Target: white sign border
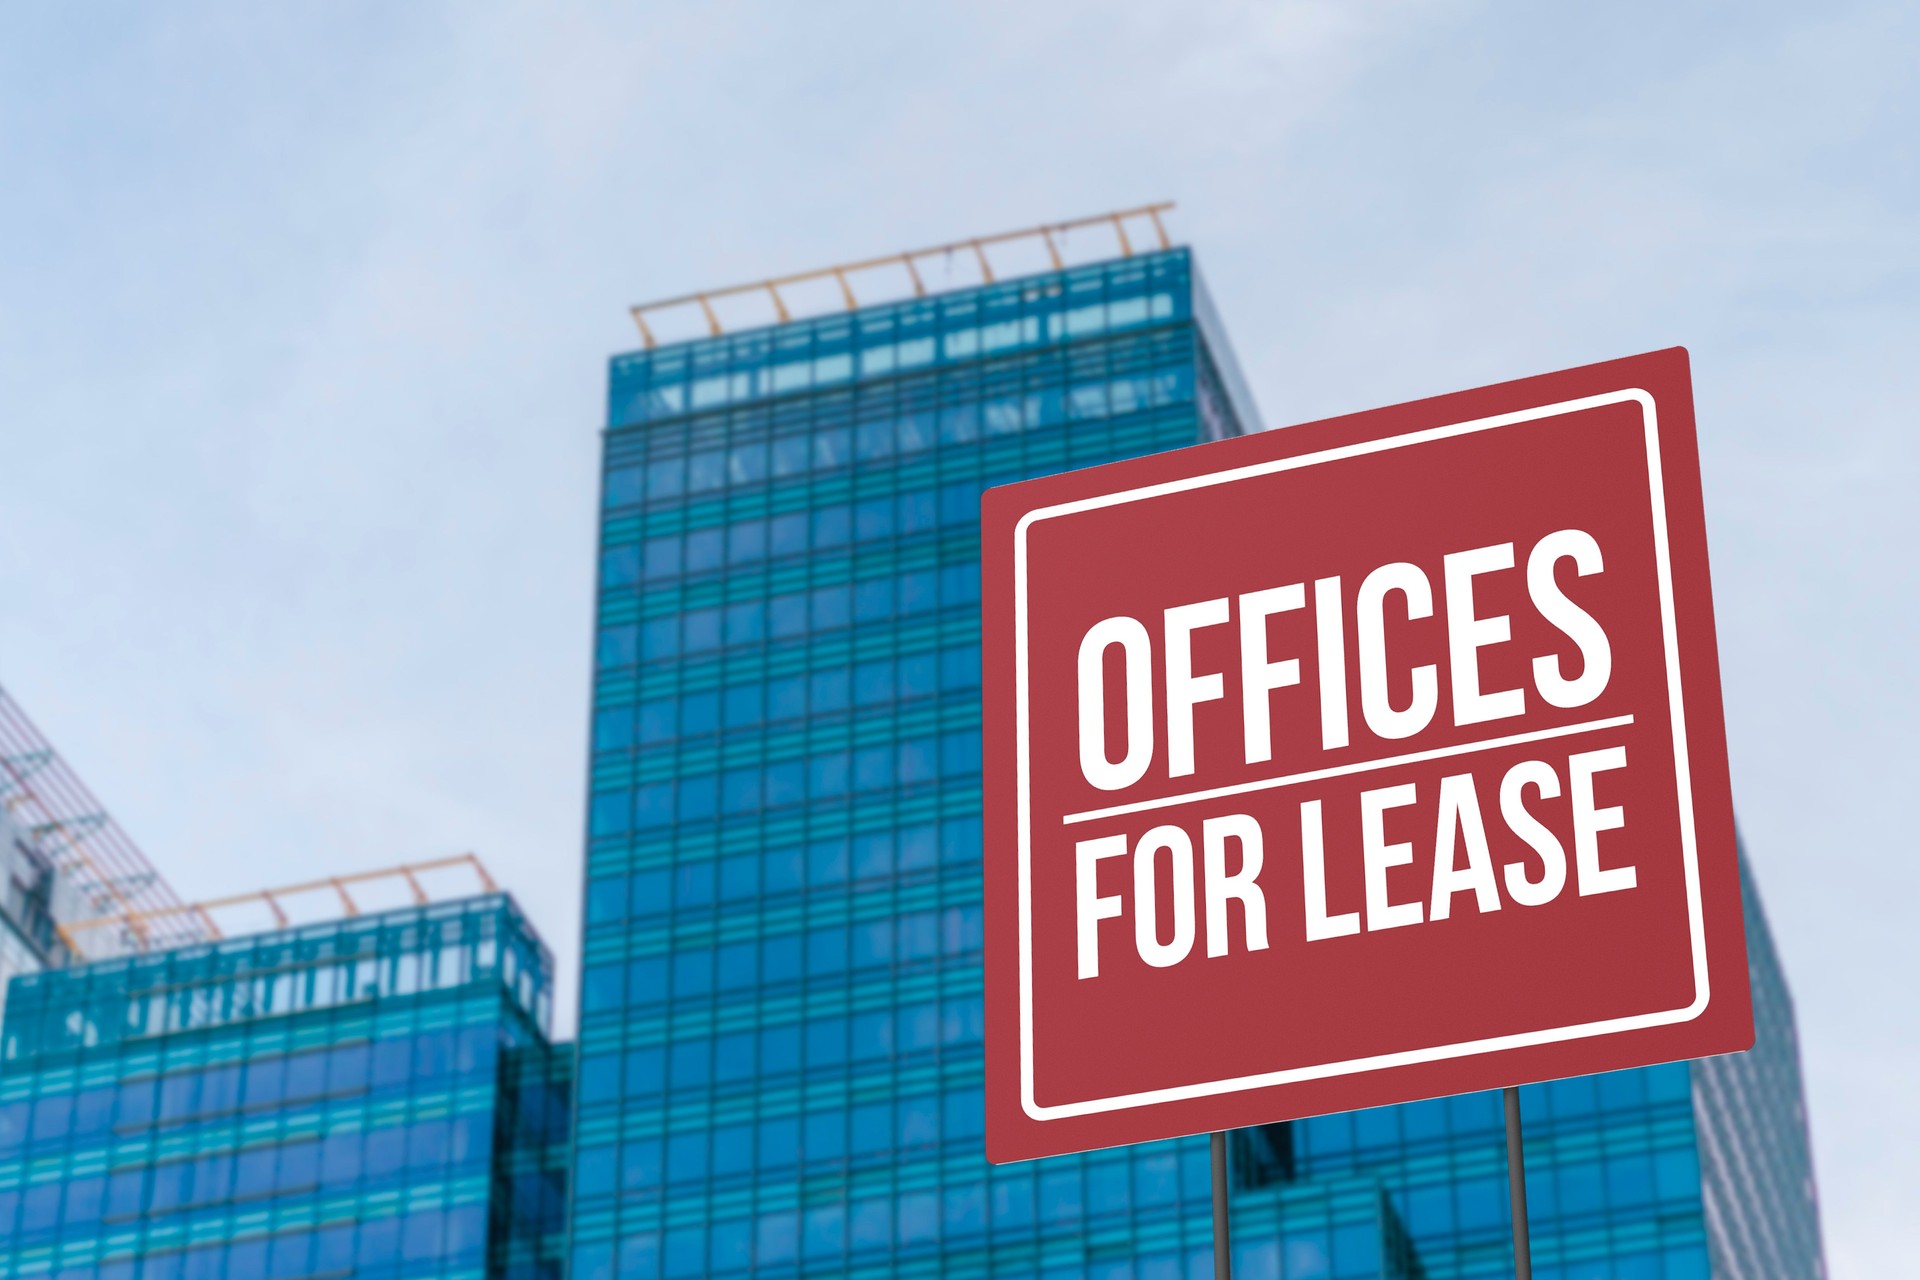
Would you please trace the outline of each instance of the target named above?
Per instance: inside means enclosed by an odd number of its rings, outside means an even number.
[[[1666,507],[1655,401],[1645,389],[1628,388],[1539,407],[1340,447],[1036,509],[1022,517],[1015,528],[1016,739],[1018,847],[1021,1106],[1031,1119],[1044,1121],[1181,1101],[1290,1083],[1687,1022],[1703,1014],[1710,998],[1693,803],[1673,597]],[[1682,1008],[1529,1032],[1050,1106],[1039,1104],[1034,1094],[1032,971],[1031,840],[1027,586],[1028,530],[1040,521],[1151,498],[1630,402],[1642,407],[1651,493],[1651,508],[1670,707],[1695,986],[1694,1000]]]

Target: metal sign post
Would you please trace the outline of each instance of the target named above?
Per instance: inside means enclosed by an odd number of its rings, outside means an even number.
[[[1510,1086],[1504,1089],[1504,1102],[1508,1173],[1516,1280],[1531,1280],[1532,1276],[1519,1093],[1518,1087]]]
[[[1213,1210],[1214,1272],[1215,1280],[1231,1280],[1231,1247],[1227,1184],[1228,1180],[1226,1134],[1220,1130],[1210,1134]]]

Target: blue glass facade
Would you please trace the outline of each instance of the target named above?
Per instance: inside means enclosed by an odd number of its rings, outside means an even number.
[[[1248,413],[1220,364],[1188,254],[1174,251],[620,358],[614,364],[606,448],[572,1245],[576,1276],[1040,1272],[1148,1251],[1179,1268],[1204,1239],[1205,1155],[1172,1147],[993,1172],[982,1160],[977,500],[986,485],[1238,432]],[[1317,1247],[1380,1261],[1385,1227],[1377,1191],[1317,1202]]]
[[[1255,430],[1253,410],[1188,253],[1178,249],[615,358],[604,452],[584,957],[570,1247],[575,1280],[747,1275],[972,1276],[1163,1280],[1210,1275],[1209,1170],[1204,1138],[992,1169],[982,1158],[977,503],[984,486]],[[1819,1274],[1819,1248],[1784,988],[1757,977],[1762,1048],[1739,1059],[1561,1082],[1524,1091],[1536,1264],[1542,1280]],[[1233,1136],[1236,1274],[1251,1280],[1511,1275],[1499,1097],[1478,1095],[1247,1131]],[[1761,1200],[1747,1158],[1769,1163]]]
[[[549,1044],[551,960],[508,898],[494,895],[21,976],[12,981],[0,1057],[0,1275],[79,1280],[209,1280],[218,1277],[558,1277],[570,1061]]]

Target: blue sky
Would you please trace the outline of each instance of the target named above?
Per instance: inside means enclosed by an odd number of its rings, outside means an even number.
[[[1837,1277],[1895,1274],[1912,1259],[1905,1225],[1920,1194],[1914,840],[1916,588],[1920,287],[1920,17],[1902,4],[1545,5],[1308,0],[1200,5],[985,1],[964,5],[28,5],[0,17],[0,675],[186,896],[478,849],[565,957],[574,945],[589,643],[595,463],[606,355],[634,344],[628,302],[1167,197],[1177,234],[1196,246],[1269,423],[1286,423],[1678,343],[1693,350],[1738,809],[1798,1000],[1831,1263]]]

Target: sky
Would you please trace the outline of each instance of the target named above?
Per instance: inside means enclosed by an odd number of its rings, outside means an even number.
[[[1897,3],[1614,5],[1328,0],[1174,4],[1111,0],[945,4],[17,4],[0,11],[0,678],[186,898],[476,850],[567,963],[576,944],[598,447],[607,356],[637,345],[628,303],[1167,198],[1174,234],[1195,247],[1268,424],[1284,424],[1676,344],[1692,351],[1737,810],[1797,1001],[1830,1267],[1842,1279],[1909,1269],[1911,1207],[1920,1200],[1920,1030],[1914,739],[1920,375],[1920,9]]]

